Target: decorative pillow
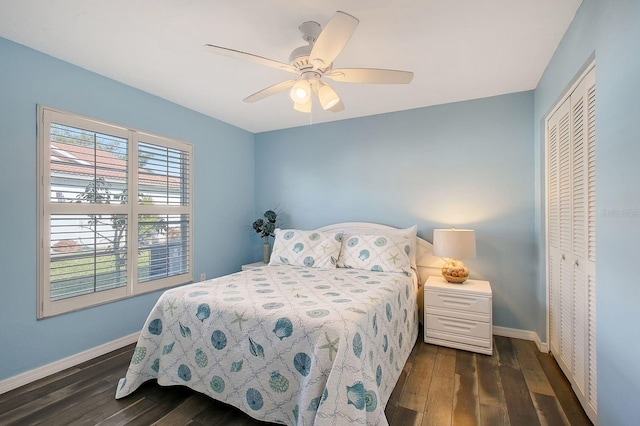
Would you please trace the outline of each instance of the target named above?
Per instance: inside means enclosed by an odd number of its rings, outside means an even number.
[[[342,240],[342,233],[326,233],[319,231],[306,231],[290,229],[284,230],[276,229],[274,246],[269,265],[285,264],[310,267],[327,268],[335,268],[340,251]]]
[[[411,264],[409,259],[409,255],[411,248],[411,242],[410,238],[385,234],[371,234],[369,235],[350,235],[344,238],[338,261],[338,267],[360,269],[381,272],[401,272],[406,274],[410,274]]]
[[[381,235],[385,235],[409,238],[410,246],[408,254],[409,260],[410,260],[411,268],[417,271],[416,256],[417,248],[417,225],[408,228],[400,229],[386,229],[383,231],[378,231]],[[346,240],[353,235],[350,234],[344,234],[344,239]],[[337,267],[341,267],[339,263]]]
[[[417,271],[416,257],[417,237],[417,225],[407,228],[403,229],[391,230],[385,230],[384,233],[388,235],[404,237],[409,238],[410,242],[410,250],[408,255],[410,262],[412,268]]]

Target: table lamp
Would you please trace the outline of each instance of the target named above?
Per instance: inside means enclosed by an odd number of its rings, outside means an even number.
[[[473,230],[450,228],[452,229],[434,229],[433,240],[433,251],[435,256],[445,258],[445,264],[442,269],[442,275],[448,282],[455,283],[462,283],[468,279],[469,271],[460,259],[476,258],[476,254],[475,231]]]

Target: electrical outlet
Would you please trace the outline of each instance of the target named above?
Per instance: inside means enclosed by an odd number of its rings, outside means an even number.
[[[200,281],[205,281],[206,279],[206,273],[201,273],[200,276]]]

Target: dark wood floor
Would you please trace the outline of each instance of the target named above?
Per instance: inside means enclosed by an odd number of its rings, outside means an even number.
[[[387,405],[386,412],[390,425],[486,425],[490,426],[507,425],[591,425],[552,356],[538,352],[533,342],[496,336],[493,357],[425,344],[420,336]],[[52,376],[0,395],[0,424],[98,425],[266,425],[249,417],[238,410],[182,387],[160,387],[154,382],[148,382],[131,395],[121,400],[114,400],[116,381],[125,375],[133,350],[132,345]]]

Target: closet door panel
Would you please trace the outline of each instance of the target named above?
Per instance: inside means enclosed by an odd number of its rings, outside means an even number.
[[[591,71],[582,81],[571,96],[572,122],[572,187],[573,215],[572,222],[574,271],[573,272],[573,289],[574,293],[573,308],[574,329],[573,344],[573,373],[572,382],[579,399],[590,406],[594,412],[597,408],[595,404],[597,395],[596,344],[595,232],[596,226],[595,193],[595,74]]]
[[[573,367],[573,297],[573,270],[572,247],[572,210],[571,141],[571,121],[570,100],[560,108],[559,127],[558,169],[559,173],[558,203],[559,209],[558,222],[560,258],[559,263],[559,285],[560,307],[559,311],[560,321],[560,342],[558,355],[565,367],[567,375],[572,375]]]
[[[572,211],[571,223],[572,227],[572,257],[573,269],[572,276],[573,298],[572,302],[573,318],[573,330],[572,367],[575,384],[580,394],[585,394],[586,384],[586,367],[588,360],[586,353],[588,345],[587,314],[587,288],[585,268],[586,258],[586,243],[587,223],[586,160],[585,150],[586,142],[586,126],[585,85],[584,81],[576,88],[571,97],[571,112],[572,184],[571,189]]]
[[[547,152],[548,206],[547,225],[548,229],[547,238],[548,249],[549,287],[549,302],[550,306],[549,313],[549,337],[550,348],[553,353],[559,353],[560,331],[560,294],[559,290],[560,274],[559,222],[559,197],[558,193],[559,183],[558,158],[558,141],[559,113],[555,113],[548,121],[547,128]]]
[[[595,68],[585,78],[585,90],[587,94],[585,99],[586,135],[585,153],[586,163],[585,181],[586,195],[586,248],[585,252],[586,296],[587,305],[586,310],[587,347],[585,352],[587,356],[587,397],[590,409],[597,414],[597,390],[596,347],[596,222],[596,158],[596,102],[596,91]]]
[[[549,343],[551,351],[571,383],[576,394],[592,421],[597,425],[597,389],[596,282],[596,133],[596,91],[595,68],[592,68],[582,79],[547,120],[547,237],[549,309]]]

